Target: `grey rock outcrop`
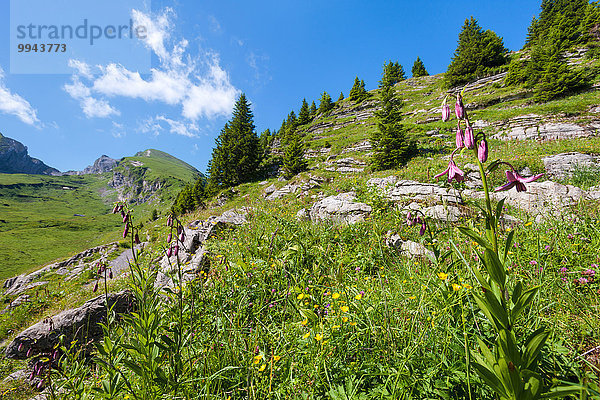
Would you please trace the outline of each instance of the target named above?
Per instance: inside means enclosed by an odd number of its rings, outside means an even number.
[[[353,224],[362,221],[371,213],[372,209],[369,205],[355,201],[355,193],[349,192],[327,197],[313,204],[309,212],[310,220],[315,222],[326,221]]]
[[[526,212],[536,215],[550,215],[564,212],[565,208],[575,204],[579,201],[591,198],[590,193],[572,185],[563,185],[549,180],[544,182],[534,182],[526,184],[527,191],[522,192],[518,192],[514,189],[498,192],[491,193],[491,197],[498,201],[505,198],[506,204],[516,207]],[[483,198],[484,195],[482,191],[476,191],[466,190],[462,193],[466,196],[476,198]]]
[[[20,333],[6,348],[6,357],[14,359],[25,359],[32,355],[52,352],[55,345],[59,343],[60,337],[64,334],[66,344],[77,339],[81,344],[102,337],[102,329],[99,323],[107,316],[107,302],[104,294],[88,301],[79,307],[64,311],[52,317],[39,322]],[[108,302],[108,308],[117,314],[122,314],[130,311],[133,306],[133,296],[128,290],[115,293],[107,294]]]
[[[325,163],[332,166],[324,168],[328,171],[332,171],[344,173],[349,173],[360,172],[364,171],[365,163],[361,161],[355,159],[351,157],[346,157]]]
[[[546,172],[549,177],[561,179],[571,177],[574,171],[578,169],[587,169],[596,171],[600,171],[600,167],[599,158],[594,156],[575,152],[568,153],[563,153],[542,158]]]
[[[202,246],[207,240],[216,235],[224,229],[234,228],[247,222],[248,213],[253,210],[249,208],[237,209],[229,210],[218,216],[212,216],[204,220],[198,220],[191,222],[188,226],[184,228],[185,237],[177,255],[173,254],[170,258],[165,255],[160,259],[160,270],[155,285],[157,287],[172,287],[174,283],[172,277],[177,271],[177,261],[182,268],[182,278],[184,282],[192,280],[199,271],[208,271],[210,266],[209,253]]]
[[[7,173],[11,174],[16,173],[50,175],[58,175],[61,173],[58,170],[48,166],[38,159],[30,157],[26,146],[15,140],[4,136],[0,133],[0,173]]]
[[[428,201],[436,203],[448,202],[449,203],[462,204],[462,199],[460,194],[457,190],[450,188],[445,188],[436,184],[426,183],[422,183],[417,181],[407,180],[401,180],[397,181],[393,184],[391,184],[394,178],[386,177],[388,178],[372,178],[366,183],[369,185],[379,187],[386,198],[392,201],[397,202],[409,199],[415,201]]]
[[[118,163],[118,161],[109,157],[105,155],[100,156],[92,165],[85,168],[82,172],[82,174],[100,174],[112,171]]]
[[[493,136],[493,138],[503,140],[533,140],[566,139],[592,136],[598,134],[600,130],[600,122],[593,120],[585,124],[572,122],[568,120],[564,121],[547,121],[547,118],[534,114],[526,114],[511,119],[502,123],[499,127],[499,132]]]
[[[423,245],[419,243],[409,240],[405,241],[397,234],[391,235],[390,236],[388,232],[388,236],[386,239],[386,246],[397,249],[402,254],[410,258],[419,257],[434,256],[433,252],[429,250]]]

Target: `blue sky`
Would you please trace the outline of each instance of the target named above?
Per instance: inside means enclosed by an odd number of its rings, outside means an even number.
[[[298,111],[303,98],[315,102],[325,90],[336,100],[341,90],[347,95],[356,75],[364,80],[368,89],[376,88],[384,61],[400,61],[408,75],[417,55],[421,58],[430,74],[444,73],[455,50],[459,31],[466,17],[474,16],[482,27],[496,32],[511,51],[522,48],[531,18],[539,13],[540,0],[466,1],[356,1],[352,0],[310,1],[176,1],[158,0],[138,6],[143,0],[132,0],[129,18],[149,29],[144,38],[135,38],[134,48],[146,50],[150,56],[151,73],[139,63],[141,74],[131,62],[132,49],[115,45],[111,54],[100,54],[102,46],[92,47],[63,62],[64,73],[11,74],[11,53],[17,46],[9,40],[16,34],[10,27],[10,0],[0,1],[0,132],[25,144],[31,155],[62,171],[83,169],[103,153],[117,159],[148,148],[160,149],[182,159],[204,172],[216,137],[227,119],[237,96],[243,91],[252,103],[257,129],[277,128],[291,109]],[[84,12],[92,20],[121,13],[104,1],[104,14],[89,6]],[[81,0],[57,0],[56,14],[69,8],[69,2],[81,4]],[[31,66],[51,73],[50,65],[31,57]],[[11,0],[21,7],[41,0]],[[39,23],[53,24],[54,15],[46,15]],[[30,62],[28,58],[19,58],[20,62]]]

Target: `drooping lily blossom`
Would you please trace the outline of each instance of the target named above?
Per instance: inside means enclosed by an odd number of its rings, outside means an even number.
[[[486,139],[482,139],[479,144],[478,149],[478,158],[481,163],[485,163],[487,161],[488,155],[488,147]]]
[[[454,153],[459,149],[455,149],[453,153],[451,154],[449,163],[448,168],[441,173],[433,177],[437,179],[442,176],[448,174],[448,182],[451,182],[455,178],[457,182],[461,182],[464,180],[465,176],[464,172],[458,168],[453,159]]]
[[[442,120],[443,122],[447,122],[450,118],[450,107],[448,104],[444,103],[442,106]]]
[[[475,144],[473,129],[471,126],[467,126],[465,130],[464,137],[464,145],[469,149],[473,149]]]
[[[464,135],[463,131],[460,126],[461,125],[458,125],[456,135],[456,147],[459,148],[463,148],[464,146]]]
[[[503,191],[511,189],[512,187],[516,187],[517,192],[522,192],[527,190],[525,184],[526,183],[534,182],[545,174],[541,174],[535,175],[525,178],[523,177],[517,172],[513,170],[506,170],[506,175],[508,182],[502,186],[495,188],[495,191]]]

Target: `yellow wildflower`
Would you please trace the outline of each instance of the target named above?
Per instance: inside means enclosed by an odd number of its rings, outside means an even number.
[[[356,300],[361,300],[363,295],[361,294],[357,294],[355,297]]]
[[[300,293],[297,297],[298,300],[301,300],[306,296],[302,293]]]
[[[281,356],[274,356],[273,358],[275,362],[279,361],[281,358]]]
[[[441,280],[446,280],[448,278],[448,274],[443,272],[440,272],[437,274],[438,276]]]
[[[265,370],[266,366],[266,364],[264,364],[259,368],[259,372],[261,372]]]
[[[310,336],[310,332],[308,332],[302,336],[303,338],[304,339],[308,338]]]
[[[452,283],[452,287],[454,291],[459,291],[462,287],[462,286],[455,283]]]
[[[409,296],[408,298],[412,300],[416,299],[416,296]]]
[[[343,322],[347,322],[348,321],[348,317],[343,317],[342,320]]]
[[[255,356],[254,359],[253,363],[256,364],[258,364],[261,360],[263,356],[259,354],[260,355]]]
[[[335,292],[332,296],[333,299],[338,299],[340,296],[340,294],[336,292],[336,294]]]
[[[303,319],[305,320],[301,321],[301,324],[304,326],[306,326],[308,322],[308,319]]]
[[[340,309],[343,312],[347,312],[349,311],[349,307],[344,305],[345,306],[341,306]]]
[[[323,335],[319,333],[315,335],[315,340],[317,341],[321,341],[323,339]]]
[[[357,323],[355,322],[350,322],[350,325],[353,326],[357,325]]]

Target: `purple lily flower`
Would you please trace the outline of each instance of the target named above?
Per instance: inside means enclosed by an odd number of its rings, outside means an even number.
[[[525,184],[525,183],[529,183],[535,181],[545,174],[541,173],[543,174],[534,175],[530,177],[525,178],[513,170],[507,170],[506,174],[508,182],[502,186],[495,188],[494,191],[503,191],[508,190],[516,186],[517,192],[522,192],[527,190]]]
[[[487,141],[483,138],[480,142],[478,149],[478,158],[481,163],[485,163],[487,161],[488,155],[488,148]]]
[[[426,230],[426,223],[427,222],[423,221],[419,232],[419,235],[422,236],[425,234]]]
[[[411,212],[408,212],[406,222],[409,227],[413,226],[415,223],[415,222],[412,216]]]
[[[437,179],[442,176],[448,174],[448,182],[451,182],[454,178],[458,182],[462,182],[465,177],[465,173],[457,167],[453,159],[454,153],[459,149],[455,149],[451,156],[449,161],[448,168],[441,173],[433,177]]]
[[[456,136],[456,147],[459,148],[463,148],[464,146],[464,135],[463,131],[459,125],[457,129]]]
[[[464,139],[464,145],[469,149],[473,149],[475,144],[474,134],[473,133],[473,129],[471,126],[467,126],[465,130]]]
[[[442,120],[443,122],[447,122],[450,118],[450,106],[447,104],[443,104],[442,109]]]
[[[465,111],[461,95],[458,92],[455,107],[455,111],[456,115],[459,120],[464,119],[465,115]]]

